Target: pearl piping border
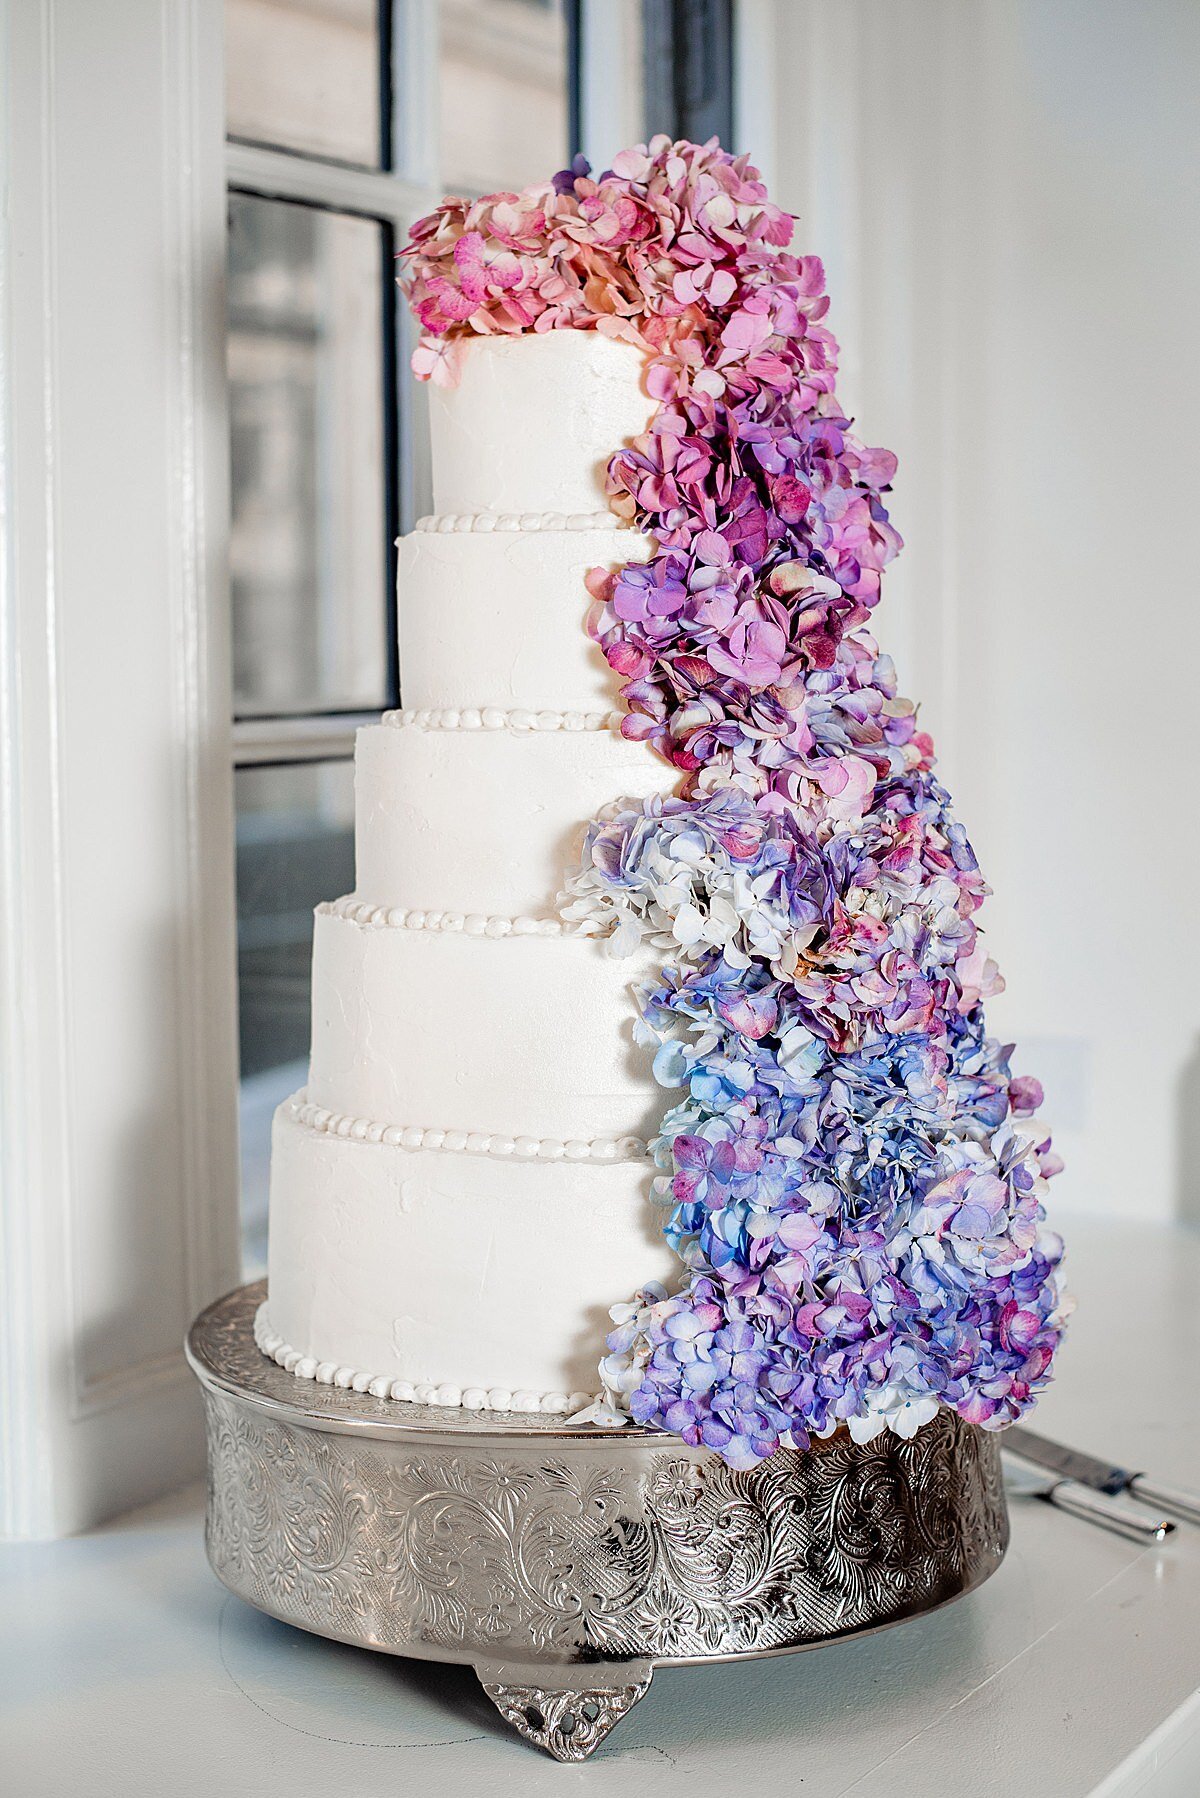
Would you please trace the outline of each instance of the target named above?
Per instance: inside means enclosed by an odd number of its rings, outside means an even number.
[[[619,729],[624,714],[618,710],[572,711],[509,709],[488,706],[481,708],[410,709],[406,708],[384,712],[381,723],[392,728],[444,731],[509,731],[521,733],[554,732],[595,732]]]
[[[531,512],[519,513],[496,513],[489,511],[469,513],[446,513],[425,515],[416,520],[415,531],[424,534],[451,534],[538,531],[576,532],[629,529],[613,512],[606,510],[592,513]]]
[[[293,1376],[387,1400],[469,1409],[558,1415],[576,1412],[600,1400],[602,1395],[556,1391],[540,1394],[528,1389],[462,1387],[452,1384],[411,1383],[382,1375],[372,1376],[351,1367],[302,1355],[273,1329],[265,1300],[256,1311],[253,1327],[255,1342],[262,1353]]]
[[[290,1114],[301,1127],[346,1140],[398,1148],[411,1152],[426,1151],[487,1155],[523,1161],[616,1163],[649,1159],[645,1141],[636,1136],[561,1139],[382,1124],[377,1121],[334,1112],[310,1102],[304,1090],[287,1102]]]
[[[560,937],[568,933],[561,918],[526,915],[507,916],[378,906],[348,896],[335,901],[319,903],[315,908],[317,915],[331,915],[365,928],[391,928],[459,934],[480,938],[500,939],[510,937]]]

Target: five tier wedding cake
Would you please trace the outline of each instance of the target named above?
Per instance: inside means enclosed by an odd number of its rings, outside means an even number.
[[[1062,1322],[1058,1241],[1043,1225],[1042,1197],[1055,1158],[1031,1116],[1041,1092],[984,1033],[981,999],[1000,984],[973,922],[986,888],[933,769],[932,747],[866,626],[898,540],[883,505],[893,458],[859,444],[837,403],[820,263],[786,252],[791,229],[744,157],[656,138],[595,180],[582,163],[527,193],[447,203],[413,232],[404,279],[425,335],[414,366],[430,383],[434,511],[399,546],[402,709],[359,733],[356,778],[356,892],[317,911],[310,1081],[277,1115],[273,1149],[268,1296],[255,1325],[260,1348],[296,1374],[402,1401],[645,1422],[714,1448],[737,1466],[835,1429],[915,1431],[942,1404],[993,1427],[1020,1413],[1047,1377]]]
[[[646,557],[650,546],[606,510],[603,472],[613,448],[645,431],[651,412],[638,348],[591,333],[481,338],[468,347],[458,386],[430,394],[434,512],[400,543],[403,709],[359,733],[356,773],[356,894],[319,909],[314,940],[312,1057],[308,1088],[279,1113],[273,1147],[269,1299],[259,1321],[260,1344],[310,1376],[411,1400],[525,1410],[585,1405],[594,1392],[610,1305],[673,1263],[652,1215],[646,1147],[658,1110],[650,1055],[630,1038],[629,967],[563,924],[555,903],[589,818],[613,797],[671,791],[673,772],[649,747],[620,735],[615,685],[602,653],[585,632],[587,570]]]

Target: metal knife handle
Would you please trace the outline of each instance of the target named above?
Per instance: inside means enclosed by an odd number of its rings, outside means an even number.
[[[1200,1524],[1200,1494],[1157,1479],[1149,1475],[1140,1473],[1133,1476],[1129,1482],[1128,1489],[1130,1495],[1147,1504],[1190,1522]]]
[[[1072,1480],[1060,1480],[1041,1495],[1047,1502],[1073,1515],[1145,1544],[1160,1542],[1176,1528],[1170,1521]]]

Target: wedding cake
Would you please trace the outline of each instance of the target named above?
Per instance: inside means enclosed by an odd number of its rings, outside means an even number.
[[[429,384],[434,510],[399,545],[402,710],[359,732],[356,760],[356,890],[316,914],[310,1080],[277,1114],[273,1146],[268,1295],[256,1322],[259,1347],[297,1375],[402,1401],[648,1423],[744,1464],[844,1426],[862,1441],[885,1427],[910,1435],[942,1405],[991,1428],[1020,1414],[1048,1376],[1063,1317],[1058,1240],[1044,1225],[1044,1185],[1058,1164],[1032,1114],[1042,1095],[984,1032],[982,1000],[1001,984],[973,919],[987,888],[933,769],[932,744],[866,627],[898,541],[884,504],[894,460],[859,443],[838,404],[821,264],[786,252],[791,228],[745,158],[656,138],[595,179],[582,162],[525,194],[448,202],[414,229],[404,279],[424,335],[413,365]]]

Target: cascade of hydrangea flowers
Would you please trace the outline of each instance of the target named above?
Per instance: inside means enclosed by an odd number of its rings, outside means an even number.
[[[1060,1164],[1032,1116],[1042,1097],[1037,1081],[1011,1075],[1008,1049],[985,1035],[982,1000],[1003,987],[974,922],[987,888],[934,769],[933,747],[866,626],[899,541],[884,506],[895,458],[860,443],[835,399],[836,358],[820,261],[787,252],[793,228],[745,157],[663,137],[624,153],[597,179],[581,160],[545,185],[471,202],[450,199],[413,229],[404,281],[424,336],[413,363],[420,376],[453,383],[458,343],[467,335],[586,328],[639,343],[656,412],[645,434],[613,455],[606,477],[613,510],[654,541],[653,559],[591,574],[591,631],[622,684],[625,735],[648,742],[681,772],[677,797],[615,804],[590,825],[563,916],[620,955],[647,944],[659,971],[637,987],[638,1036],[655,1048],[655,1077],[678,1094],[653,1145],[664,1231],[683,1264],[677,1291],[654,1284],[615,1307],[602,1373],[610,1404],[597,1415],[664,1427],[742,1467],[845,1425],[862,1442],[886,1427],[910,1436],[943,1405],[988,1428],[1016,1418],[1047,1380],[1067,1309],[1060,1286],[1061,1240],[1044,1226],[1044,1184]]]

